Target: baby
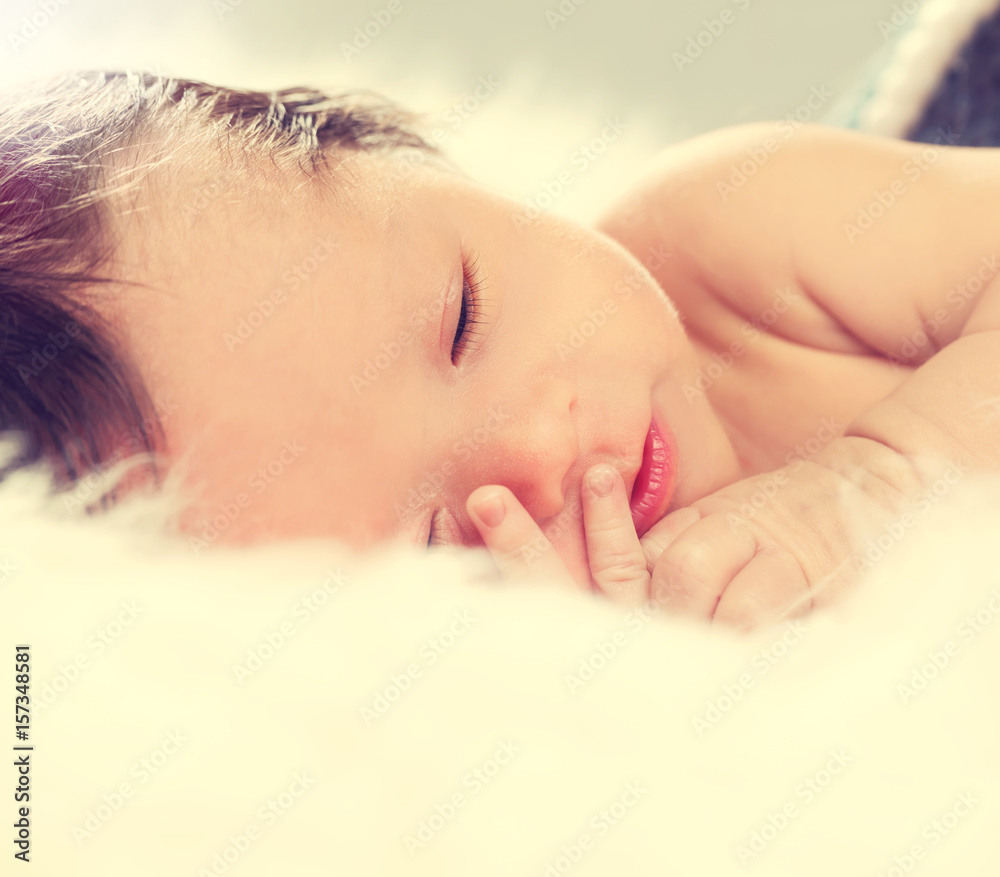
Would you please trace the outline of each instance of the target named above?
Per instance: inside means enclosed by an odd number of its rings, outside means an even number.
[[[67,485],[138,450],[149,449],[183,481],[190,502],[182,523],[198,553],[217,540],[336,536],[360,548],[396,538],[418,545],[486,545],[502,574],[538,573],[631,602],[655,599],[676,610],[745,627],[823,602],[871,563],[851,542],[855,521],[878,521],[888,534],[905,534],[918,515],[915,504],[972,471],[1000,469],[1000,299],[997,252],[1000,235],[1000,159],[995,151],[891,141],[818,126],[742,125],[668,148],[643,180],[590,229],[548,214],[528,220],[516,203],[464,177],[418,134],[408,114],[372,99],[293,90],[266,95],[141,75],[86,73],[21,91],[0,109],[3,158],[0,425],[26,438],[19,465],[46,458]]]

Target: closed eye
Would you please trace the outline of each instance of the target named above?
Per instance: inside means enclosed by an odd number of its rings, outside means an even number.
[[[452,364],[457,365],[467,351],[474,349],[475,345],[474,338],[480,333],[475,330],[475,326],[482,322],[482,280],[478,265],[478,259],[473,256],[470,260],[463,259],[463,279],[462,302],[452,347]]]
[[[453,342],[451,358],[453,365],[457,365],[465,356],[475,349],[475,339],[480,333],[474,328],[483,321],[484,299],[482,294],[483,282],[477,259],[474,255],[467,259],[463,256],[463,279],[462,302]],[[442,528],[439,523],[440,511],[435,511],[431,518],[427,548],[442,544],[443,530],[449,529],[448,535],[455,536],[456,528]]]
[[[462,546],[462,538],[460,529],[451,514],[445,509],[436,511],[431,517],[429,536],[427,543],[427,549],[444,545]]]

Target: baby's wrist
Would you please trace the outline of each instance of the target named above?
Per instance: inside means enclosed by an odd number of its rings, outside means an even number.
[[[811,461],[840,476],[860,489],[888,510],[893,511],[901,507],[924,486],[926,475],[916,461],[887,444],[872,438],[853,435],[845,435],[833,440],[818,453]]]
[[[854,435],[846,435],[833,440],[814,458],[814,462],[850,481],[889,511],[896,512],[904,508],[928,490],[939,491],[942,483],[953,487],[971,468],[966,461],[938,452],[917,455],[905,454],[886,443],[869,437]]]

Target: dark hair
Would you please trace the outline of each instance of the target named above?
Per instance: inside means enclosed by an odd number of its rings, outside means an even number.
[[[159,414],[122,346],[94,306],[94,295],[116,283],[106,272],[115,251],[113,207],[140,185],[159,140],[207,142],[218,146],[217,156],[296,162],[310,177],[334,149],[383,151],[407,147],[433,154],[436,149],[415,131],[415,117],[377,96],[359,92],[331,96],[304,87],[261,93],[142,73],[85,72],[31,85],[0,98],[0,431],[19,434],[19,450],[11,460],[0,459],[0,481],[15,469],[42,461],[51,465],[56,485],[67,488],[87,472],[141,451],[154,452],[163,435]]]

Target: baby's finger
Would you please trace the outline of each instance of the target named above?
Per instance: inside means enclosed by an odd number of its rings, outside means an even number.
[[[585,477],[583,512],[590,570],[594,581],[603,593],[617,600],[635,605],[645,602],[648,598],[650,579],[642,548],[635,530],[624,483],[619,473],[610,465],[602,464],[590,468]]]
[[[562,560],[536,523],[508,488],[496,485],[478,487],[467,499],[467,511],[479,531],[501,574],[504,578],[521,576],[540,577],[570,584],[575,588],[579,588]]]
[[[647,568],[651,573],[660,557],[663,553],[681,533],[702,519],[702,514],[694,507],[689,506],[676,510],[657,521],[639,540],[645,557]]]
[[[723,594],[716,608],[713,620],[744,629],[800,613],[804,609],[810,608],[811,598],[809,584],[799,563],[786,551],[775,548],[761,549],[756,555],[733,579]]]
[[[711,514],[687,529],[676,538],[658,560],[652,574],[651,598],[658,601],[669,611],[676,611],[710,619],[724,590],[756,553],[756,541],[746,528],[733,529],[721,514]]]

